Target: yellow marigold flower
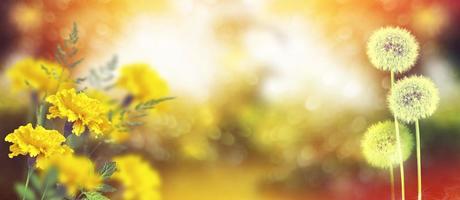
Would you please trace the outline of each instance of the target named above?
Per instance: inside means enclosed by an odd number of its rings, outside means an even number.
[[[140,156],[136,155],[124,155],[122,156],[116,157],[113,159],[117,165],[117,171],[113,174],[112,178],[115,180],[120,182],[123,187],[123,200],[159,200],[161,197],[159,190],[161,183],[160,177],[158,173],[153,169],[147,161],[143,160]]]
[[[110,128],[110,123],[107,116],[108,108],[102,103],[99,100],[88,97],[85,93],[78,93],[73,89],[69,89],[67,90],[62,90],[55,94],[47,97],[46,101],[51,104],[47,117],[48,119],[59,118],[67,118],[67,121],[73,123],[72,133],[79,135],[85,131],[86,127],[95,134],[96,137],[103,134],[104,131]]]
[[[63,184],[67,189],[68,193],[73,196],[80,190],[90,191],[94,191],[97,187],[101,185],[103,180],[101,176],[97,172],[94,165],[91,160],[83,156],[78,156],[70,154],[66,155],[60,156],[52,160],[52,164],[57,168],[59,172],[58,179],[59,183]]]
[[[166,82],[159,75],[156,71],[147,64],[139,63],[126,65],[121,68],[121,73],[117,83],[118,86],[127,90],[134,99],[135,101],[139,101],[141,102],[149,100],[166,96],[169,92],[169,88]]]
[[[64,145],[62,146],[64,150],[63,152],[59,152],[59,154],[54,154],[48,157],[41,157],[36,160],[36,167],[39,169],[45,170],[47,169],[55,162],[63,156],[72,155],[74,152],[74,150],[68,146],[66,145]]]
[[[121,143],[125,141],[129,138],[129,134],[128,130],[124,126],[120,116],[121,112],[112,112],[111,118],[110,121],[112,126],[110,128],[107,132],[106,136],[112,141],[116,143]],[[114,103],[112,99],[107,95],[101,91],[99,90],[89,90],[85,92],[89,97],[94,98],[100,101],[104,104],[112,111],[116,111],[120,109],[120,105],[118,103]]]
[[[64,136],[55,130],[48,130],[38,125],[35,129],[30,123],[24,126],[21,126],[5,137],[5,141],[13,143],[10,147],[11,152],[8,156],[12,158],[18,155],[27,155],[27,154],[31,157],[37,157],[38,159],[47,158],[57,154],[61,154],[68,150],[66,146],[61,144],[66,140]]]
[[[26,58],[15,63],[12,67],[7,70],[7,75],[11,81],[11,87],[16,91],[27,90],[31,89],[41,94],[51,94],[55,93],[58,88],[65,89],[72,88],[74,84],[65,77],[69,77],[69,71],[58,64],[44,60],[37,60],[30,58]],[[62,77],[60,85],[58,77],[61,73],[62,70]]]

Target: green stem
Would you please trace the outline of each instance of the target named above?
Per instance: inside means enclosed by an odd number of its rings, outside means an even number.
[[[49,181],[46,181],[45,187],[42,194],[41,199],[42,200],[44,200],[48,189],[49,183]]]
[[[418,184],[418,200],[421,200],[422,198],[422,184],[421,165],[421,149],[420,138],[420,134],[419,121],[417,120],[415,121],[416,131],[416,140],[417,158],[417,166]]]
[[[24,191],[23,195],[22,200],[25,200],[26,199],[26,195],[28,190],[28,188],[30,177],[33,171],[33,168],[32,167],[28,167],[27,177],[26,180],[25,184]]]
[[[390,174],[391,190],[391,200],[395,200],[396,196],[395,198],[395,190],[394,175],[393,169],[394,168],[390,167]]]
[[[399,162],[400,168],[401,186],[401,194],[402,200],[405,200],[405,184],[404,167],[402,154],[402,150],[400,137],[399,124],[397,119],[395,115],[394,117],[394,120],[396,136],[398,151]],[[391,87],[393,87],[395,83],[395,81],[394,72],[391,72]]]

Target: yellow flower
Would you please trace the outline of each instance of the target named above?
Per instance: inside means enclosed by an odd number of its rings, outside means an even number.
[[[48,94],[52,94],[56,92],[58,88],[58,84],[61,89],[65,89],[72,88],[74,84],[65,77],[69,77],[69,71],[58,64],[44,60],[37,60],[30,58],[26,58],[15,63],[12,67],[7,70],[7,75],[11,81],[12,86],[13,90],[17,91],[26,90],[32,90],[37,92],[41,95]],[[59,83],[59,77],[62,72],[62,77],[60,85]]]
[[[117,85],[122,88],[126,89],[129,93],[133,97],[135,101],[142,102],[157,98],[166,96],[169,92],[169,88],[167,84],[159,75],[156,71],[147,64],[139,63],[132,64],[126,65],[121,68],[121,74],[117,82]]]
[[[60,154],[54,154],[48,157],[39,157],[36,161],[36,167],[39,169],[44,170],[48,169],[51,165],[58,160],[63,156],[72,155],[74,152],[74,150],[68,146],[66,145],[61,146],[63,147],[64,151],[60,152],[58,153]]]
[[[86,93],[89,97],[96,99],[100,101],[104,104],[112,111],[112,115],[110,121],[112,126],[110,128],[107,132],[106,136],[112,141],[116,143],[122,143],[128,139],[130,134],[129,133],[125,126],[124,128],[123,122],[120,117],[121,112],[115,112],[121,109],[119,104],[114,102],[110,97],[101,91],[99,90],[87,90]]]
[[[102,178],[97,172],[94,165],[91,160],[86,157],[82,156],[77,156],[72,154],[68,154],[53,158],[51,162],[56,167],[59,172],[58,179],[59,183],[63,184],[67,189],[68,193],[73,196],[80,190],[89,191],[93,191],[102,184]]]
[[[125,155],[117,157],[113,159],[117,165],[117,170],[112,177],[114,179],[122,184],[123,188],[123,200],[159,200],[161,197],[159,190],[160,184],[161,186],[161,181],[158,173],[151,167],[147,161],[143,160],[140,156],[136,155]]]
[[[78,136],[85,131],[86,127],[95,134],[96,137],[103,134],[103,132],[110,128],[110,123],[107,116],[108,110],[107,106],[106,106],[98,100],[89,97],[83,93],[77,93],[74,88],[67,90],[62,90],[57,93],[46,98],[46,101],[50,103],[49,113],[47,116],[48,119],[59,118],[67,118],[67,121],[73,123],[72,133],[76,134]]]
[[[31,157],[37,157],[37,159],[45,159],[58,154],[61,154],[67,151],[69,148],[62,144],[66,140],[64,136],[55,130],[48,130],[39,125],[34,129],[30,123],[24,126],[21,126],[5,137],[5,141],[13,143],[10,147],[11,152],[8,156],[12,158],[18,155],[27,155],[27,154]]]

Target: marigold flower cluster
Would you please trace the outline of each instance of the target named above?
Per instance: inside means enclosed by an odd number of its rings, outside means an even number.
[[[27,181],[33,170],[48,171],[57,170],[57,181],[60,185],[65,186],[66,193],[58,198],[81,199],[89,199],[95,197],[105,197],[101,188],[108,185],[103,182],[113,175],[112,179],[118,181],[123,186],[122,195],[124,199],[141,200],[151,200],[160,199],[160,193],[159,188],[161,184],[160,177],[147,161],[136,155],[126,155],[113,158],[114,162],[107,162],[98,170],[90,158],[97,146],[90,152],[84,148],[79,149],[79,142],[89,142],[96,140],[116,145],[129,139],[130,125],[137,123],[125,120],[127,113],[134,112],[138,118],[147,113],[137,113],[134,106],[124,105],[123,100],[117,103],[101,91],[93,90],[78,92],[77,81],[71,80],[69,71],[57,64],[42,60],[28,58],[20,61],[7,70],[12,86],[16,90],[27,90],[34,93],[39,93],[40,98],[32,99],[37,102],[36,114],[37,124],[42,124],[34,127],[31,123],[21,126],[5,137],[5,141],[12,143],[8,157],[12,158],[21,155],[32,157],[31,161]],[[127,90],[133,104],[164,97],[168,92],[168,87],[166,83],[155,71],[145,64],[134,64],[123,67],[116,85]],[[60,127],[55,124],[51,126],[54,121],[46,121],[46,119],[61,119],[65,122],[63,131],[51,130],[44,127]],[[146,104],[142,109],[151,109],[154,104]],[[87,133],[95,137],[79,137]],[[25,188],[29,187],[26,180]],[[47,195],[45,190],[42,195]]]

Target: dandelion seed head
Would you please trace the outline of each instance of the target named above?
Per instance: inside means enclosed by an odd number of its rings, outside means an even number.
[[[395,72],[399,73],[404,72],[410,69],[415,63],[418,55],[419,49],[419,45],[415,38],[411,33],[404,29],[397,27],[386,27],[375,31],[369,39],[367,49],[367,54],[373,66],[381,70]]]
[[[438,90],[434,84],[430,79],[424,77],[418,76],[413,76],[397,82],[391,91],[388,97],[388,101],[390,110],[397,118],[402,120],[406,122],[413,122],[419,119],[427,118],[433,114],[437,107],[439,102],[439,95]]]
[[[394,166],[399,163],[399,159],[398,148],[395,131],[395,126],[393,122],[389,121],[383,121],[385,122],[380,122],[369,127],[362,140],[361,147],[365,158],[370,165],[380,168],[389,168]],[[410,134],[409,129],[403,125],[400,125],[399,128],[401,139],[401,147],[403,160],[407,160],[409,157],[413,148],[413,139]]]

